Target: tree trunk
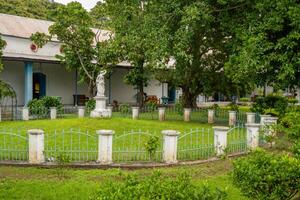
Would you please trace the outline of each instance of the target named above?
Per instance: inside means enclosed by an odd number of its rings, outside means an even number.
[[[138,86],[138,90],[139,90],[137,94],[137,103],[140,108],[142,108],[144,106],[145,100],[144,89],[143,84],[141,84]]]
[[[94,81],[93,80],[89,80],[88,87],[88,94],[90,99],[91,99],[95,96],[94,91]]]
[[[197,107],[196,100],[197,98],[197,94],[195,94],[191,93],[189,88],[187,87],[182,87],[182,101],[184,108],[193,108]]]

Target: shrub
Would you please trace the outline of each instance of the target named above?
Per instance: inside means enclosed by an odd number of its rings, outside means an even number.
[[[91,99],[89,100],[85,103],[85,104],[87,112],[89,113],[94,110],[96,106],[96,102],[95,99]]]
[[[183,115],[184,108],[181,97],[175,104],[175,109],[176,113],[180,114],[178,115]]]
[[[125,181],[119,182],[109,182],[104,184],[100,189],[95,196],[90,199],[97,200],[112,200],[110,199],[118,200],[129,199],[136,200],[141,199],[148,200],[157,199],[180,200],[192,199],[195,200],[222,200],[227,199],[227,194],[223,191],[216,189],[212,189],[206,184],[202,186],[194,185],[191,181],[190,177],[185,174],[180,174],[177,179],[173,180],[172,178],[167,177],[163,177],[160,172],[156,172],[149,177],[139,179],[133,175],[125,177]]]
[[[148,102],[147,101],[145,105],[146,111],[154,112],[152,111],[155,111],[157,108],[157,104],[155,102],[149,101]]]
[[[150,136],[149,140],[145,143],[145,148],[149,155],[151,160],[153,160],[154,157],[156,152],[159,145],[159,138],[156,136]]]
[[[277,96],[269,95],[271,96],[263,97],[259,97],[257,98],[252,106],[251,111],[260,113],[261,114],[268,114],[275,115],[281,117],[285,115],[288,106],[288,102],[286,98],[281,96]],[[272,110],[273,108],[274,110],[274,111]]]
[[[240,188],[243,194],[251,199],[278,200],[286,200],[291,199],[299,192],[300,188],[300,161],[292,157],[288,157],[287,155],[276,155],[266,152],[262,150],[258,150],[247,157],[236,160],[233,165],[234,167],[232,174],[233,182],[236,186]]]
[[[228,105],[231,111],[237,111],[238,113],[239,109],[239,106],[235,103],[231,103]]]
[[[46,96],[42,98],[41,99],[42,103],[43,101],[43,106],[47,108],[48,109],[52,107],[56,107],[59,111],[62,107],[62,104],[59,98],[57,97]]]
[[[28,102],[27,106],[29,107],[30,113],[30,114],[39,116],[43,116],[48,114],[51,107],[55,107],[57,108],[57,112],[60,113],[62,108],[62,104],[59,99],[58,97],[54,97],[46,96],[39,99],[34,99]]]
[[[298,100],[294,98],[292,99],[288,99],[288,103],[295,105],[294,104],[298,103]]]
[[[120,112],[125,115],[129,113],[130,113],[130,105],[127,104],[123,104],[119,106]]]
[[[29,109],[31,115],[41,115],[42,112],[44,112],[45,108],[42,101],[39,99],[34,99],[30,101],[29,101],[27,105]]]
[[[245,98],[240,98],[240,102],[249,102],[249,98],[243,97]]]

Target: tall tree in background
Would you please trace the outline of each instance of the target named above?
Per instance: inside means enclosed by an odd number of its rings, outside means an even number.
[[[60,6],[64,6],[62,4],[54,3],[53,3],[48,0],[0,0],[0,13],[15,15],[39,19],[49,20],[53,20],[53,16],[51,15],[51,11],[55,10],[55,9]]]
[[[250,82],[260,86],[271,85],[277,88],[283,88],[296,86],[300,86],[300,5],[298,0],[255,0],[250,2],[245,0],[240,3],[244,6],[239,9],[240,13],[235,13],[240,17],[230,18],[231,24],[227,23],[227,28],[232,30],[232,35],[234,40],[232,43],[232,50],[229,62],[226,65],[226,73],[237,83],[241,83]]]
[[[96,13],[96,18],[101,19],[106,19],[106,27],[110,29],[114,34],[114,40],[115,50],[118,51],[119,59],[124,61],[128,61],[132,66],[132,68],[125,77],[125,83],[132,85],[138,90],[137,97],[137,102],[140,107],[144,106],[145,97],[143,88],[147,86],[150,79],[152,66],[150,60],[152,59],[152,55],[155,50],[152,45],[154,45],[152,31],[156,27],[147,19],[151,10],[147,1],[143,1],[139,0],[135,1],[111,0],[106,0],[105,3],[99,3],[92,11],[92,13]]]
[[[96,79],[101,70],[106,69],[110,69],[110,64],[114,64],[114,51],[109,50],[110,40],[110,32],[105,31],[108,40],[103,40],[99,37],[103,34],[101,30],[94,30],[90,28],[94,26],[93,21],[89,13],[84,9],[80,3],[76,2],[72,2],[65,6],[58,8],[53,15],[55,18],[55,23],[49,27],[49,33],[52,35],[49,37],[42,33],[35,33],[31,38],[37,45],[42,46],[54,36],[56,36],[61,43],[62,54],[57,56],[68,69],[77,69],[82,82],[87,82],[89,95],[92,98],[95,94]]]
[[[2,61],[3,51],[4,46],[5,48],[6,43],[1,37],[1,33],[0,35],[0,71],[3,67]]]

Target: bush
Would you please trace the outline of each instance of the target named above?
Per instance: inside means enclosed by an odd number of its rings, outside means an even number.
[[[251,111],[260,113],[261,114],[269,114],[281,117],[286,113],[288,106],[288,100],[284,97],[280,96],[276,96],[270,95],[271,96],[263,97],[259,97],[257,98],[252,106]],[[274,111],[272,110],[273,108],[274,110]]]
[[[157,104],[154,102],[148,101],[148,103],[147,101],[145,105],[146,111],[154,112],[152,111],[155,111],[157,108]]]
[[[168,177],[163,177],[160,172],[155,172],[152,176],[140,179],[138,179],[134,176],[129,176],[125,177],[125,181],[121,182],[109,182],[101,186],[99,192],[93,197],[90,199],[97,200],[112,200],[110,199],[119,200],[127,199],[133,200],[137,200],[141,199],[146,200],[158,199],[179,200],[193,199],[194,200],[222,200],[227,199],[227,194],[223,191],[216,189],[212,189],[206,184],[202,186],[194,185],[191,181],[190,177],[185,174],[180,174],[178,178],[174,180]]]
[[[95,99],[91,99],[89,100],[85,103],[85,104],[87,112],[89,113],[94,110],[96,106],[96,102]]]
[[[121,114],[127,115],[126,114],[130,113],[130,105],[127,104],[123,104],[119,106],[119,107]]]
[[[183,115],[184,109],[183,102],[182,104],[182,99],[180,98],[175,104],[175,109],[176,113],[180,114],[178,115]]]
[[[299,100],[292,98],[294,99],[288,99],[288,103],[289,103],[293,105],[299,102],[297,101]]]
[[[43,116],[49,114],[49,110],[51,107],[55,107],[57,108],[57,112],[60,113],[62,109],[62,104],[59,99],[58,97],[54,97],[46,96],[39,99],[34,99],[30,101],[29,101],[27,105],[30,111],[30,114],[39,116]]]
[[[286,200],[291,199],[299,192],[300,188],[300,161],[292,157],[288,157],[287,155],[276,155],[266,152],[262,150],[258,150],[247,157],[236,160],[233,165],[234,167],[232,175],[233,179],[233,183],[240,188],[243,194],[251,199],[278,200]]]
[[[238,113],[239,109],[239,106],[235,103],[231,103],[228,105],[230,109],[230,111],[237,111]]]
[[[249,102],[249,98],[247,98],[243,97],[245,98],[240,98],[240,100],[238,101],[243,102]]]
[[[157,136],[150,136],[150,138],[148,140],[145,144],[145,148],[149,155],[151,160],[153,160],[154,157],[159,145],[159,137]]]

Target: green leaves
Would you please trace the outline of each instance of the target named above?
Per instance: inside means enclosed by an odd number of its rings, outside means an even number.
[[[300,161],[294,158],[290,157],[286,155],[277,155],[265,152],[265,151],[260,150],[253,153],[249,156],[245,158],[242,158],[234,162],[234,169],[232,175],[234,184],[241,189],[242,193],[246,196],[252,199],[281,200],[279,199],[286,200],[291,199],[299,192],[300,188]]]
[[[3,67],[2,62],[3,50],[6,44],[6,43],[1,37],[1,33],[0,35],[0,71],[1,71]]]

